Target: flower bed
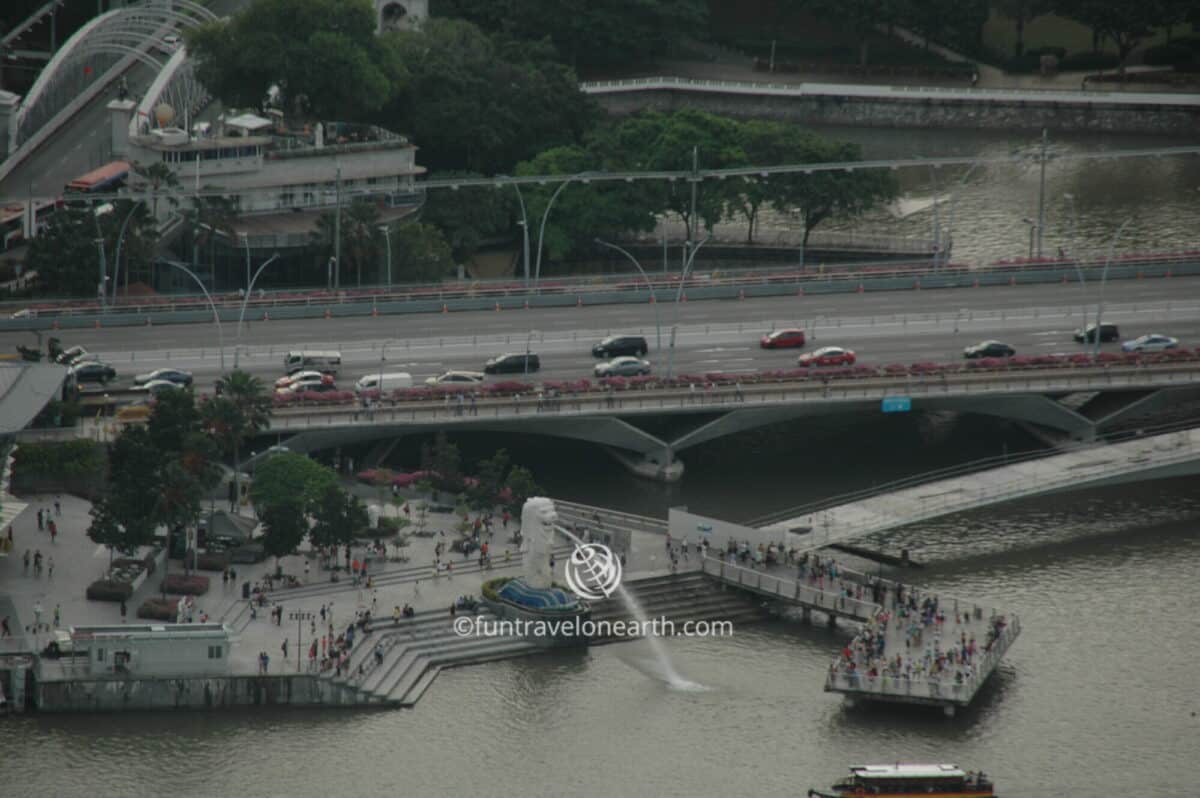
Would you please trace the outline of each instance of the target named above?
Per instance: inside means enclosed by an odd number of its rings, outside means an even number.
[[[209,571],[223,571],[229,566],[229,555],[225,552],[218,553],[208,552],[203,552],[196,555],[194,562],[194,567],[196,570]],[[184,563],[191,565],[193,561],[190,556]]]
[[[90,600],[117,602],[129,599],[134,591],[133,586],[127,582],[120,582],[109,579],[102,579],[91,583],[86,590],[86,597]]]
[[[174,622],[178,616],[178,599],[165,599],[158,597],[153,597],[143,602],[137,611],[137,617],[152,620]]]
[[[167,593],[186,595],[203,595],[209,590],[209,578],[205,576],[194,575],[170,574],[163,579],[161,587],[162,592]]]

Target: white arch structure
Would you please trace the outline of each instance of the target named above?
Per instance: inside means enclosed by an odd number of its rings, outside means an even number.
[[[17,113],[16,136],[10,144],[10,153],[48,134],[85,103],[138,60],[161,72],[164,63],[152,53],[170,51],[164,37],[178,29],[192,27],[217,18],[215,14],[192,0],[148,0],[143,4],[110,11],[93,18],[63,44],[48,63],[22,101]]]
[[[153,120],[153,109],[161,103],[166,103],[176,110],[179,118],[187,117],[194,118],[212,97],[195,75],[194,63],[188,56],[186,48],[180,47],[162,67],[145,93],[129,123],[129,133],[131,137],[140,133],[139,126],[142,120]]]

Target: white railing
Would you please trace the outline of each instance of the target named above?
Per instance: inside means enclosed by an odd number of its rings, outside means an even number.
[[[872,619],[882,608],[872,602],[844,596],[840,590],[824,589],[774,575],[769,573],[731,564],[719,558],[710,555],[702,558],[701,571],[715,577],[728,584],[735,585],[757,592],[777,596],[781,600],[802,605],[828,613],[859,619]]]

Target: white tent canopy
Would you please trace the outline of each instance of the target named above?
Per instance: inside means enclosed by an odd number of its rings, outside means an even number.
[[[225,120],[225,126],[241,130],[247,134],[267,128],[271,127],[274,123],[270,120],[250,113],[246,113]]]

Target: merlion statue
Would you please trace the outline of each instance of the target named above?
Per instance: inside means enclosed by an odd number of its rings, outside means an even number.
[[[556,526],[558,522],[558,516],[552,500],[544,497],[531,497],[524,504],[521,517],[521,534],[523,538],[524,566],[523,578],[527,585],[534,588],[550,588],[553,581],[553,572],[550,563]]]

